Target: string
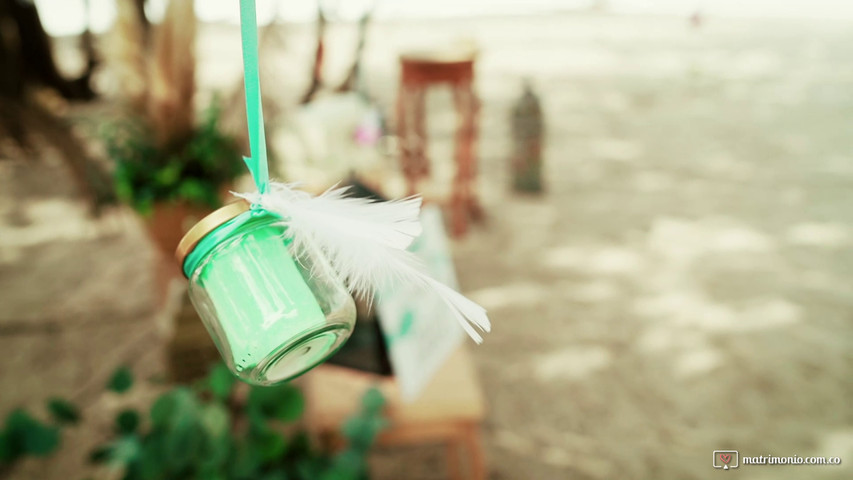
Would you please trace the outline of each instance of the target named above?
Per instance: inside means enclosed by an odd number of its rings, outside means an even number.
[[[268,190],[269,182],[269,177],[259,73],[259,62],[258,33],[255,0],[240,0],[240,10],[245,92],[250,148],[250,157],[244,157],[244,161],[251,173],[258,190],[262,194]]]

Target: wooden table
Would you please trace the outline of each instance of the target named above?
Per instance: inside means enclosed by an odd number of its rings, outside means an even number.
[[[341,440],[337,433],[345,419],[355,414],[359,404],[358,400],[369,387],[376,386],[385,396],[387,404],[386,414],[392,425],[378,437],[378,444],[384,446],[442,443],[447,447],[448,465],[452,480],[485,480],[487,475],[480,433],[480,428],[485,412],[484,400],[474,367],[466,348],[461,348],[451,356],[426,388],[418,400],[412,403],[403,403],[393,378],[377,376],[354,370],[330,365],[320,366],[305,376],[302,382],[307,402],[306,420],[308,430],[327,447],[339,445]]]

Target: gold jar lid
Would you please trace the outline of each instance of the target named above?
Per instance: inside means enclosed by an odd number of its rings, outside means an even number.
[[[248,211],[250,207],[249,203],[245,200],[241,200],[236,202],[228,204],[218,209],[206,216],[194,225],[183,237],[178,244],[175,255],[179,265],[183,266],[186,257],[205,236],[220,226],[244,212]]]

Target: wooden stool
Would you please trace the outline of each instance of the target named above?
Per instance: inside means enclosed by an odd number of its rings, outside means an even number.
[[[415,403],[403,403],[393,378],[381,377],[354,370],[327,364],[317,368],[303,377],[302,385],[306,396],[306,420],[308,430],[327,447],[338,445],[341,440],[337,432],[345,420],[356,412],[362,394],[371,386],[377,386],[386,398],[386,413],[392,425],[378,437],[378,444],[384,446],[414,445],[440,442],[446,444],[448,457],[448,469],[453,480],[485,480],[487,475],[480,435],[480,427],[485,411],[482,392],[467,350],[462,348],[450,356]]]
[[[471,48],[454,51],[436,51],[412,52],[401,55],[401,81],[397,104],[397,116],[401,163],[410,196],[417,193],[417,182],[430,175],[430,167],[426,152],[427,137],[425,115],[425,93],[431,85],[449,84],[452,90],[458,121],[455,143],[456,174],[453,183],[450,203],[451,209],[451,231],[454,236],[462,236],[466,231],[469,218],[479,219],[483,214],[476,198],[474,184],[476,176],[476,156],[478,101],[473,86],[476,51]]]

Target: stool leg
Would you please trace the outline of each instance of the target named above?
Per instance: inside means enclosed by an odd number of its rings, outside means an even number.
[[[457,437],[453,437],[448,440],[446,445],[447,453],[447,460],[448,476],[449,480],[465,480],[465,476],[463,475],[462,462],[462,455],[460,442]]]
[[[401,166],[406,182],[409,195],[416,194],[418,181],[429,174],[429,166],[425,150],[426,140],[424,94],[424,89],[416,86],[401,85],[397,103],[398,131],[399,147]]]
[[[470,112],[471,118],[470,123],[471,127],[470,142],[470,157],[471,155],[468,208],[469,214],[474,221],[479,221],[483,219],[484,213],[477,196],[476,180],[478,173],[478,159],[477,152],[479,144],[479,124],[480,102],[475,90],[473,86],[469,86],[470,92]]]
[[[429,176],[430,170],[430,164],[427,155],[427,147],[428,141],[426,125],[426,113],[425,108],[426,88],[418,88],[415,92],[413,100],[413,111],[414,117],[413,121],[414,133],[412,140],[414,144],[415,175],[420,179]],[[412,191],[410,195],[418,192]]]
[[[401,84],[397,100],[397,124],[398,148],[400,159],[400,166],[406,181],[408,190],[411,191],[415,186],[410,174],[411,172],[410,166],[412,162],[410,146],[408,144],[408,140],[410,135],[408,131],[409,125],[407,116],[408,112],[407,106],[409,93],[407,87],[403,84]]]
[[[469,215],[472,211],[473,199],[473,182],[476,168],[474,154],[476,137],[475,99],[471,83],[465,83],[455,87],[453,91],[454,100],[458,121],[455,150],[455,160],[457,169],[451,198],[452,224],[452,231],[455,236],[461,236],[466,233]]]
[[[465,438],[466,448],[469,460],[470,474],[470,480],[487,480],[487,471],[485,459],[479,427],[477,424],[470,424],[465,429]]]

